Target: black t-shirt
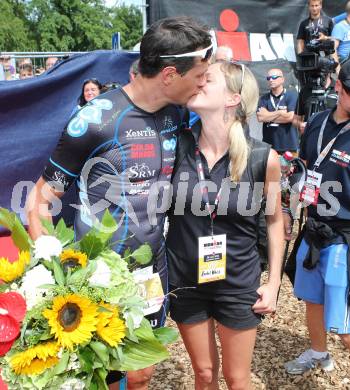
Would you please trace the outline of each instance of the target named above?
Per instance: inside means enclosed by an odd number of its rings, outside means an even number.
[[[321,190],[317,206],[311,205],[308,208],[308,215],[322,221],[350,220],[350,131],[339,136],[336,140],[331,149],[320,166],[316,171],[322,174]],[[323,122],[326,117],[330,113],[325,129],[321,148],[321,152],[332,138],[333,139],[348,122],[338,124],[334,121],[333,116],[334,111],[328,110],[317,114],[311,118],[307,125],[302,138],[300,153],[300,157],[306,160],[308,169],[313,169],[314,163],[318,157],[317,146],[320,130]]]
[[[276,125],[269,123],[263,123],[263,141],[271,145],[277,152],[292,151],[296,151],[298,148],[298,137],[297,130],[293,127],[291,123],[281,124]],[[284,109],[288,112],[295,111],[297,96],[296,91],[291,90],[289,91],[285,91],[280,95],[278,96],[268,93],[260,97],[258,108],[265,107],[270,113],[278,109]],[[272,103],[271,97],[273,99],[275,107]]]
[[[203,284],[197,284],[198,264],[198,237],[211,235],[211,222],[202,200],[195,160],[194,146],[182,161],[173,178],[173,193],[172,204],[169,214],[169,229],[166,242],[170,285],[179,287],[190,286],[196,286],[198,290],[205,293],[218,292],[229,294],[236,294],[253,292],[258,288],[260,280],[260,259],[257,247],[257,220],[263,188],[263,181],[256,188],[254,196],[252,191],[253,175],[251,167],[256,147],[263,145],[261,141],[251,139],[251,154],[248,165],[239,184],[234,189],[230,182],[228,172],[229,158],[228,153],[223,156],[209,172],[205,157],[201,155],[206,180],[211,180],[215,187],[208,193],[210,204],[213,205],[219,189],[223,184],[223,188],[217,210],[217,215],[214,221],[214,235],[226,234],[227,240],[227,252],[226,279]]]
[[[111,240],[117,243],[114,249],[121,254],[127,247],[134,249],[146,242],[150,244],[155,257],[164,252],[163,228],[164,212],[155,213],[150,210],[158,205],[162,197],[162,189],[160,189],[160,200],[152,195],[152,187],[160,181],[164,183],[170,182],[175,158],[177,135],[182,123],[182,112],[177,106],[169,105],[154,113],[148,113],[135,106],[123,90],[119,87],[95,98],[76,113],[69,122],[43,173],[43,177],[53,185],[62,184],[65,190],[77,179],[79,191],[79,200],[75,221],[76,238],[80,239],[92,226],[97,217],[100,221],[107,207],[120,226]]]
[[[300,23],[297,35],[297,39],[304,40],[305,44],[309,43],[313,39],[318,39],[318,33],[322,33],[327,36],[331,36],[332,31],[334,24],[331,18],[322,14],[319,19],[313,20],[310,18],[305,19]]]

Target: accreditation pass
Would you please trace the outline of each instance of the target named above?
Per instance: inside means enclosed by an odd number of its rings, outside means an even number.
[[[222,280],[226,278],[226,234],[222,235],[216,235],[201,237],[198,238],[198,246],[199,250],[198,261],[198,284]]]

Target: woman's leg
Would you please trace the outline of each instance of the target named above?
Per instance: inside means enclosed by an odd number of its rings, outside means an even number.
[[[215,326],[213,318],[194,324],[188,324],[176,323],[179,329],[186,348],[190,356],[195,375],[195,390],[218,390],[218,379],[219,359],[215,337]]]
[[[227,386],[229,390],[248,390],[252,389],[250,376],[251,370],[251,364],[256,336],[256,328],[254,328],[243,330],[237,330],[226,327],[218,323],[218,332],[221,344],[222,352],[222,361],[223,373]]]

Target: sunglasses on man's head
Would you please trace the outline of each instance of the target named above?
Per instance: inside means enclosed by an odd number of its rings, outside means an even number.
[[[267,81],[274,80],[275,80],[282,77],[281,75],[271,75],[273,76],[268,76],[266,77]]]
[[[210,59],[212,55],[213,51],[213,46],[212,44],[206,48],[196,51],[187,53],[179,54],[165,55],[161,55],[158,57],[163,58],[176,58],[195,57],[199,57],[203,60],[205,61]]]

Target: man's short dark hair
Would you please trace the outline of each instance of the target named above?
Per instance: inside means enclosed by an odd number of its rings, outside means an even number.
[[[151,25],[144,35],[141,42],[140,51],[139,71],[142,76],[149,77],[153,77],[159,73],[164,67],[171,66],[175,66],[179,74],[184,74],[194,66],[195,61],[195,57],[181,58],[160,58],[161,55],[181,54],[196,51],[210,46],[211,42],[211,37],[206,26],[200,24],[190,17],[175,17],[162,19]]]

